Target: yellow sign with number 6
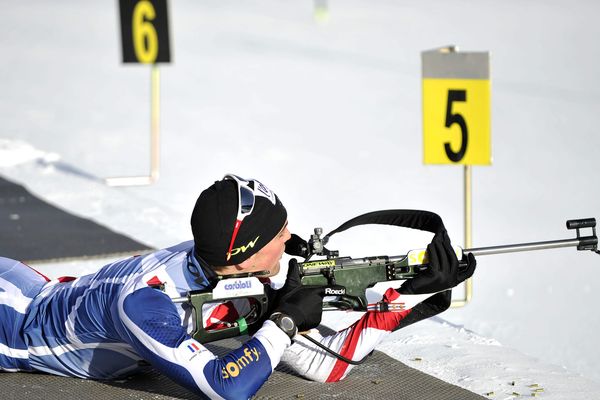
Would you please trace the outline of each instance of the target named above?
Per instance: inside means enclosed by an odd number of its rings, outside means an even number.
[[[153,63],[156,59],[158,52],[158,36],[155,28],[152,22],[156,17],[156,12],[152,3],[146,0],[141,0],[134,6],[132,22],[132,29],[134,49],[137,59],[142,63]]]
[[[170,61],[170,49],[167,10],[167,0],[120,0],[121,37],[122,41],[123,61],[127,63],[137,63],[152,64]]]
[[[473,58],[464,57],[469,53],[458,53],[436,54],[435,60],[427,59],[424,52],[423,95],[424,164],[433,164],[491,165],[491,150],[491,112],[489,71],[485,74],[473,70]],[[461,63],[466,63],[465,67],[461,69]],[[489,68],[487,62],[482,68]],[[429,60],[429,65],[424,65]]]

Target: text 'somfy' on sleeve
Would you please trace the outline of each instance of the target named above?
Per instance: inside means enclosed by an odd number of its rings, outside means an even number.
[[[139,354],[161,372],[188,389],[214,399],[247,399],[257,392],[268,378],[279,361],[284,350],[290,343],[289,338],[271,321],[265,322],[262,328],[247,342],[237,349],[220,358],[186,333],[175,306],[167,295],[150,287],[136,290],[121,297],[118,304],[119,323],[123,334],[123,339],[132,345]]]

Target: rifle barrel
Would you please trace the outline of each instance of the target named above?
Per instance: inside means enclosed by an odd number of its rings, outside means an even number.
[[[490,255],[497,254],[518,252],[540,250],[556,248],[579,246],[583,238],[578,238],[576,239],[570,239],[547,241],[516,244],[485,247],[466,249],[463,250],[464,253],[471,253],[476,256]]]

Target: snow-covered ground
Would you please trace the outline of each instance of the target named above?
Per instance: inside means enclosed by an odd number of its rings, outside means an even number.
[[[380,208],[424,208],[441,214],[456,245],[462,243],[462,169],[422,165],[420,51],[452,43],[465,50],[492,51],[493,166],[473,169],[474,246],[567,238],[565,219],[600,216],[596,175],[600,169],[598,123],[600,107],[600,27],[597,23],[598,2],[536,1],[473,2],[329,1],[330,19],[326,25],[313,21],[313,2],[176,0],[169,5],[174,63],[162,67],[162,165],[159,183],[149,187],[107,188],[99,177],[146,174],[149,156],[149,67],[121,65],[116,2],[33,1],[2,3],[0,86],[0,175],[18,181],[48,201],[159,248],[189,238],[189,213],[201,189],[228,172],[261,179],[277,192],[288,208],[291,230],[306,237],[318,225],[327,232],[353,216]],[[600,280],[598,255],[566,249],[516,255],[479,257],[472,304],[397,333],[381,349],[406,361],[423,358],[410,364],[479,393],[495,392],[497,399],[527,392],[531,383],[544,386],[543,398],[564,399],[600,397],[599,346],[600,317],[596,310]],[[360,228],[335,236],[331,245],[347,255],[401,254],[427,244],[429,235],[392,228]],[[78,274],[98,268],[99,260],[44,268]]]

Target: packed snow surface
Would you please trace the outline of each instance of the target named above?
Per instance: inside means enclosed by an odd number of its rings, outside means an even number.
[[[3,5],[0,44],[6,61],[0,65],[0,175],[23,184],[45,200],[159,248],[190,238],[189,215],[199,191],[228,172],[261,179],[285,201],[292,231],[306,237],[319,225],[327,232],[356,215],[373,210],[397,208],[427,209],[441,214],[454,244],[463,245],[462,168],[453,166],[427,166],[422,164],[420,51],[454,43],[462,50],[492,51],[492,137],[494,161],[492,167],[473,167],[473,222],[475,247],[573,237],[564,224],[568,218],[600,217],[598,171],[600,91],[599,3],[595,2],[540,1],[468,2],[329,1],[329,22],[315,23],[312,2],[249,1],[245,2],[177,0],[169,5],[174,63],[161,66],[161,177],[154,186],[113,188],[104,185],[102,177],[147,174],[149,154],[149,67],[121,65],[117,3],[47,2],[39,0]],[[544,388],[539,397],[551,399],[600,398],[600,348],[597,344],[600,319],[597,309],[600,280],[598,255],[564,249],[478,258],[472,303],[393,334],[380,349],[412,366],[491,398],[510,398]],[[349,256],[398,255],[427,244],[430,234],[388,227],[360,227],[335,236],[330,246]],[[51,275],[94,272],[106,259],[40,266]],[[341,318],[334,312],[325,316],[333,323]]]

